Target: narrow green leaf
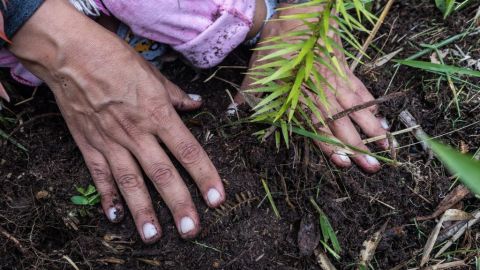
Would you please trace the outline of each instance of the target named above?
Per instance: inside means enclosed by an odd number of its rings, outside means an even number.
[[[480,72],[470,69],[459,67],[447,65],[438,64],[429,62],[413,60],[397,60],[396,62],[400,64],[416,68],[422,69],[428,71],[435,72],[452,73],[456,74],[472,76],[476,77],[480,77]]]
[[[474,159],[470,156],[462,154],[455,150],[449,147],[443,145],[433,140],[427,140],[427,142],[440,160],[444,163],[446,167],[450,169],[453,173],[457,174],[460,178],[470,190],[480,196],[480,161]]]
[[[266,181],[263,178],[262,180],[262,184],[266,193],[268,199],[275,214],[277,218],[281,218],[280,214],[276,206],[272,196],[269,188]]]
[[[280,121],[281,127],[283,138],[285,142],[287,149],[289,148],[289,138],[288,129],[286,121]]]

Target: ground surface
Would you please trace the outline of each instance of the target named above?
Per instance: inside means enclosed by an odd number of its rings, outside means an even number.
[[[2,129],[8,133],[14,131],[14,138],[29,150],[27,154],[10,143],[0,147],[0,226],[19,241],[25,250],[23,254],[12,241],[0,235],[0,269],[72,269],[64,256],[68,257],[81,269],[154,269],[158,263],[162,269],[319,269],[314,256],[301,257],[298,250],[297,235],[302,217],[309,213],[316,214],[307,198],[313,197],[326,213],[336,231],[343,250],[339,261],[332,260],[339,270],[352,268],[365,241],[388,220],[387,233],[378,248],[372,263],[375,269],[389,269],[411,259],[411,268],[418,264],[418,255],[436,221],[413,222],[413,218],[431,213],[449,190],[452,181],[445,169],[435,160],[426,165],[427,156],[410,133],[397,136],[401,146],[398,159],[407,166],[394,167],[385,165],[382,171],[374,175],[365,174],[355,167],[348,170],[336,170],[305,139],[297,138],[289,150],[283,149],[277,154],[272,139],[263,144],[251,135],[259,126],[234,123],[235,119],[228,119],[222,114],[229,101],[226,89],[234,93],[231,83],[239,84],[243,78],[238,69],[223,69],[212,79],[204,83],[214,70],[204,71],[194,83],[195,72],[178,61],[163,67],[166,75],[189,92],[202,94],[207,103],[200,111],[182,115],[183,119],[208,152],[225,182],[229,198],[235,202],[235,195],[248,192],[259,199],[240,206],[240,210],[225,215],[217,225],[213,211],[207,209],[191,179],[183,172],[206,229],[201,237],[193,242],[181,240],[174,227],[168,210],[150,186],[151,193],[164,230],[163,239],[155,245],[145,246],[136,234],[132,220],[128,215],[125,221],[118,225],[109,224],[98,206],[89,208],[89,216],[78,218],[77,230],[71,225],[76,220],[68,215],[78,209],[68,199],[75,194],[75,185],[86,186],[91,180],[81,156],[62,119],[53,113],[58,113],[53,97],[46,88],[39,89],[33,101],[17,106],[6,104],[25,125],[15,130],[19,123],[3,124]],[[399,91],[411,90],[409,95],[383,104],[382,108],[396,131],[404,128],[397,118],[399,112],[408,108],[429,135],[442,135],[442,140],[457,147],[463,142],[473,154],[480,146],[479,99],[465,89],[468,98],[461,99],[462,119],[457,118],[450,89],[444,81],[436,85],[438,76],[402,67],[389,86],[394,70],[393,63],[375,69],[361,68],[356,71],[376,97]],[[456,14],[444,22],[430,1],[397,1],[374,44],[386,53],[404,48],[397,58],[404,58],[418,51],[420,43],[435,43],[463,31],[476,11],[473,7]],[[457,46],[476,59],[480,58],[479,34],[455,42]],[[276,218],[262,188],[261,179],[267,180],[281,216]],[[247,52],[244,48],[231,55],[224,65],[246,66]],[[14,95],[13,104],[31,96],[30,90],[23,90]],[[478,208],[478,201],[468,199],[463,201],[463,209],[468,211]],[[479,228],[472,228],[470,249],[477,249],[479,243],[474,237]],[[463,258],[467,255],[454,253],[444,259]],[[370,54],[374,59],[383,55],[371,49]],[[2,117],[16,117],[4,108]],[[462,248],[466,240],[462,238],[456,248]],[[287,203],[285,189],[294,209]],[[38,191],[48,191],[42,199]]]

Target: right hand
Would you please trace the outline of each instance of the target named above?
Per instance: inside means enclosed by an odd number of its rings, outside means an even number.
[[[138,232],[145,243],[152,243],[160,238],[161,229],[142,175],[141,167],[153,183],[172,213],[179,232],[183,238],[194,237],[200,230],[200,222],[196,209],[186,185],[158,141],[160,139],[190,174],[200,189],[207,204],[212,207],[218,207],[225,199],[225,192],[217,171],[205,152],[178,116],[173,105],[188,108],[197,107],[199,103],[191,103],[177,87],[163,77],[123,42],[115,36],[75,10],[62,0],[47,0],[13,38],[13,44],[10,49],[28,69],[48,84],[54,93],[59,107],[72,134],[81,151],[102,199],[102,206],[108,218],[117,223],[125,213],[118,191],[122,194],[133,216]]]

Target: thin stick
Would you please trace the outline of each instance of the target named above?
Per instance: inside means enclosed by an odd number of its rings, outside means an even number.
[[[284,188],[285,196],[285,200],[287,204],[291,209],[295,209],[295,207],[291,201],[288,192],[288,190],[284,176],[278,171],[277,167],[275,167],[276,170],[281,179],[283,190]]]
[[[360,52],[357,54],[356,58],[352,64],[351,64],[350,68],[352,72],[354,71],[363,57],[362,51],[363,52],[365,52],[368,48],[374,39],[376,35],[381,27],[393,4],[394,0],[389,0],[384,9],[377,22],[366,41],[363,46]]]
[[[416,129],[421,127],[420,125],[416,125],[399,131],[389,133],[393,136],[394,136],[410,132]],[[388,138],[387,137],[387,135],[379,135],[381,136],[372,137],[372,138],[365,139],[362,141],[365,145],[366,144],[374,142]]]
[[[26,254],[27,252],[27,251],[19,241],[18,239],[17,239],[6,231],[3,227],[0,226],[0,233],[6,237],[9,240],[14,243],[17,248],[22,254]]]
[[[328,119],[327,120],[328,123],[332,122],[347,116],[352,113],[368,108],[375,105],[380,104],[393,99],[401,97],[406,95],[407,92],[397,92],[386,96],[381,97],[377,99],[357,105],[338,113],[334,115]]]

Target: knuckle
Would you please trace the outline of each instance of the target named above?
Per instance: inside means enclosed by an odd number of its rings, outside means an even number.
[[[107,183],[110,182],[111,176],[110,170],[108,168],[106,164],[94,163],[91,170],[92,177],[98,185],[103,185]]]
[[[191,142],[182,142],[175,148],[178,152],[179,158],[182,163],[187,164],[191,164],[199,162],[201,160],[202,152],[202,151],[199,145],[195,143]]]
[[[135,220],[138,220],[142,218],[152,219],[154,215],[154,214],[153,210],[149,207],[139,207],[139,208],[133,211],[133,215]]]
[[[171,184],[174,178],[173,169],[170,165],[161,163],[157,163],[152,166],[151,173],[152,181],[161,189]]]
[[[135,189],[139,188],[141,183],[140,179],[137,175],[133,174],[123,174],[118,177],[118,183],[120,188],[128,190],[129,189]]]
[[[174,109],[170,108],[172,107],[168,105],[163,105],[155,106],[154,104],[154,108],[150,110],[150,115],[151,119],[157,123],[161,124],[163,126],[164,124],[168,124],[174,113]]]
[[[172,212],[176,213],[181,212],[189,211],[193,209],[194,209],[193,205],[190,200],[187,199],[189,198],[180,198],[171,202],[171,206]]]
[[[137,125],[136,125],[130,120],[126,118],[120,118],[119,120],[118,118],[118,123],[121,128],[129,137],[133,138],[137,137],[140,133],[140,130]]]

